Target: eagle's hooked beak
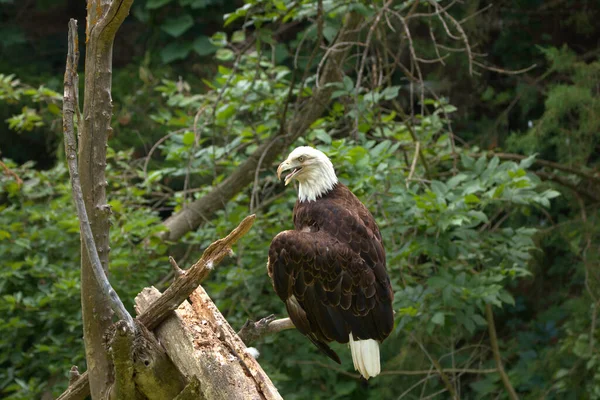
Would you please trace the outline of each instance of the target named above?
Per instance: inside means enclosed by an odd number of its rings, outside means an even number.
[[[278,167],[277,172],[278,179],[281,180],[281,176],[283,172],[285,172],[292,169],[292,173],[289,174],[285,176],[285,180],[284,182],[286,186],[287,186],[293,177],[302,169],[302,165],[295,166],[295,165],[288,160],[283,161]]]

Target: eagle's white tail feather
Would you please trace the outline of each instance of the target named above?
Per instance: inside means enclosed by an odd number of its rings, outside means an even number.
[[[349,344],[355,369],[359,371],[362,376],[366,379],[377,376],[380,372],[380,360],[379,343],[375,340],[371,339],[363,340],[354,340],[352,333],[349,333]]]

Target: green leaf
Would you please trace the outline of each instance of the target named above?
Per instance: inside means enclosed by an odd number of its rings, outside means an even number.
[[[229,49],[221,48],[217,50],[216,54],[216,58],[222,61],[229,61],[234,59],[234,52]]]
[[[161,29],[170,35],[176,38],[180,36],[192,27],[194,23],[192,16],[188,14],[184,14],[178,17],[167,18],[161,25]]]
[[[519,164],[519,168],[526,169],[528,169],[534,163],[537,156],[537,154],[533,154],[525,159],[521,160]]]
[[[449,179],[446,183],[447,186],[452,189],[458,186],[459,184],[468,179],[468,175],[460,173],[453,177]]]
[[[210,39],[210,41],[214,46],[219,47],[223,47],[227,45],[227,37],[226,33],[222,32],[217,32],[213,34],[213,35]]]
[[[483,317],[478,314],[473,314],[471,317],[472,319],[477,325],[482,326],[487,326],[487,322]]]
[[[183,136],[182,141],[184,145],[189,146],[193,144],[195,140],[195,137],[194,132],[190,131],[187,131]]]
[[[436,312],[432,318],[431,321],[432,322],[435,324],[443,326],[445,322],[445,316],[443,312]]]
[[[561,193],[557,191],[549,189],[542,193],[542,194],[545,198],[550,199],[557,197],[561,195]]]
[[[189,54],[191,50],[191,44],[188,42],[181,43],[173,42],[163,48],[160,52],[161,60],[167,64],[177,60],[185,59]]]
[[[201,35],[194,40],[192,44],[192,48],[197,54],[201,56],[205,56],[213,54],[219,49],[213,44],[208,36]]]
[[[480,222],[486,223],[488,222],[488,218],[486,214],[484,212],[476,210],[472,210],[468,212],[468,215],[474,218]]]
[[[62,111],[59,106],[53,103],[49,103],[48,106],[48,110],[54,115],[60,115]]]
[[[381,155],[383,151],[389,149],[391,142],[388,140],[384,140],[378,144],[372,149],[371,148],[370,153],[374,158],[378,158]]]
[[[240,43],[245,41],[246,40],[246,36],[245,31],[241,30],[237,30],[239,31],[235,31],[232,35],[231,41],[234,43]]]
[[[164,6],[169,3],[173,1],[174,0],[148,0],[146,4],[146,8],[149,9],[156,9]]]
[[[473,194],[468,194],[464,199],[465,203],[470,204],[475,204],[480,203],[480,199],[475,195]]]
[[[442,288],[448,285],[448,281],[445,279],[441,277],[437,276],[432,276],[434,277],[429,278],[427,282],[428,282],[428,286],[432,288]]]
[[[318,139],[327,144],[331,144],[332,140],[331,137],[325,130],[321,129],[318,129],[314,130],[314,136]]]
[[[498,295],[499,299],[504,303],[506,303],[513,306],[515,305],[515,301],[512,295],[509,293],[503,290]]]
[[[217,120],[223,121],[227,120],[235,114],[236,110],[236,108],[234,104],[227,104],[218,108],[218,109],[216,113]]]

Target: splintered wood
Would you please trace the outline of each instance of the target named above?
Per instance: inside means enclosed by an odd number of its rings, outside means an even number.
[[[201,286],[200,287],[190,295],[192,303],[184,301],[177,310],[155,330],[155,334],[176,366],[189,379],[194,376],[199,379],[202,399],[282,399],[277,390],[256,360],[248,354],[244,345]],[[161,294],[155,287],[144,289],[135,299],[138,316],[145,311]]]

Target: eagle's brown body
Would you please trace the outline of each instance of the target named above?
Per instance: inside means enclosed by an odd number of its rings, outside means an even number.
[[[293,215],[295,229],[282,232],[273,239],[269,251],[268,271],[277,294],[286,305],[289,316],[299,331],[305,335],[318,347],[339,364],[339,357],[326,343],[332,341],[347,343],[351,332],[355,340],[373,339],[380,342],[388,336],[393,328],[393,312],[392,307],[393,293],[386,270],[386,257],[379,228],[368,210],[352,192],[339,182],[331,190],[315,201],[296,202]]]

